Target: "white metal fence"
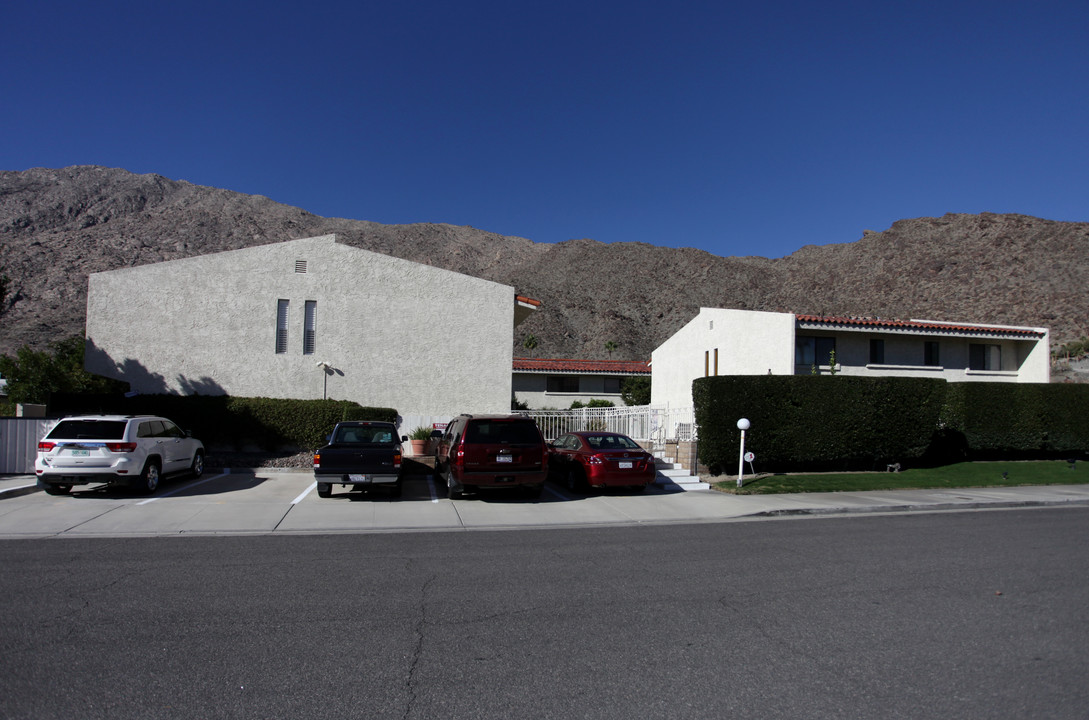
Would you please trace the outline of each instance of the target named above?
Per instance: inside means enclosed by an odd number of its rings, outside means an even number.
[[[649,441],[662,444],[668,440],[695,440],[696,428],[693,408],[667,408],[651,406],[624,407],[581,408],[566,410],[525,410],[518,413],[535,418],[546,440],[552,440],[567,432],[590,430],[617,432],[628,436],[637,441]]]
[[[0,418],[0,474],[32,474],[34,470],[34,462],[36,455],[38,442],[57,420],[53,419],[25,418]]]

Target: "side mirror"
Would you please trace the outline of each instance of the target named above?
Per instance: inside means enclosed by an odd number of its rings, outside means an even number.
[[[402,435],[400,439],[402,443],[403,442],[407,442],[409,439],[407,435]]]

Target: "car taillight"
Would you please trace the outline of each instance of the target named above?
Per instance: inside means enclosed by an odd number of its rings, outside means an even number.
[[[315,454],[313,458],[313,467],[316,468],[320,468],[320,454]]]
[[[592,465],[599,465],[604,464],[605,460],[604,456],[598,455],[593,455],[588,458],[588,463]]]
[[[106,448],[112,452],[119,453],[134,452],[137,448],[137,443],[106,443]]]
[[[393,459],[394,469],[400,469],[402,462],[402,452],[395,452]]]
[[[56,443],[44,440],[39,442],[37,447],[39,451],[44,452],[50,452],[56,445]]]
[[[465,453],[464,446],[459,445],[456,450],[453,461],[456,465],[460,466],[464,466],[464,459]]]

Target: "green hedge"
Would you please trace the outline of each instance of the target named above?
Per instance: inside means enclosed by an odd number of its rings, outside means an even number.
[[[762,470],[883,470],[890,463],[929,465],[964,459],[1080,457],[1089,449],[1089,385],[986,383],[948,383],[942,380],[903,378],[866,378],[835,376],[730,376],[697,379],[692,385],[700,440],[699,460],[713,471],[735,473],[740,435],[735,422],[745,416],[752,423],[745,446],[757,456],[756,466]]]
[[[130,398],[114,395],[55,395],[50,398],[49,410],[51,415],[58,416],[88,413],[117,414],[152,414],[167,417],[202,440],[208,448],[217,450],[312,451],[324,444],[326,437],[336,423],[342,420],[375,420],[395,422],[399,413],[393,408],[364,407],[355,402],[339,400],[302,400],[216,396],[142,395]]]
[[[714,471],[733,472],[736,467],[740,435],[735,422],[745,416],[752,424],[745,447],[756,455],[761,469],[883,469],[888,462],[919,458],[927,451],[942,408],[945,382],[927,379],[859,378],[838,376],[721,376],[696,379],[693,391],[700,442],[699,460]]]
[[[946,407],[943,416],[945,427],[962,434],[970,457],[1002,458],[1009,457],[1056,457],[1066,454],[1078,454],[1089,448],[1089,385],[1045,384],[960,383],[949,385]]]

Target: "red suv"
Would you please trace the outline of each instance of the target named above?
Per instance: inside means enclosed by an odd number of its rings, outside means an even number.
[[[532,418],[518,415],[461,415],[450,422],[436,449],[435,474],[446,485],[451,499],[461,498],[463,494],[484,487],[522,487],[533,497],[539,497],[548,473],[548,450],[537,424]]]

